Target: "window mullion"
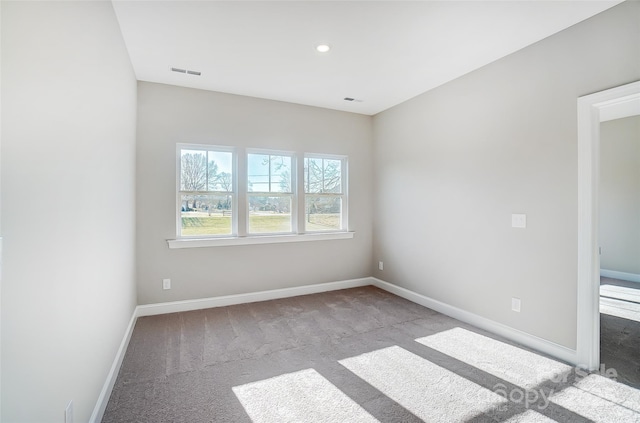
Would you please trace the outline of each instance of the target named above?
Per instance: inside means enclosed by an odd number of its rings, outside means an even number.
[[[271,192],[271,155],[268,155],[268,192]]]
[[[305,205],[306,192],[308,189],[309,178],[308,171],[309,166],[307,162],[307,173],[306,177],[307,181],[307,185],[305,185],[305,158],[303,152],[297,152],[296,170],[297,168],[296,177],[296,183],[294,188],[297,195],[295,197],[297,205],[296,222],[298,234],[304,234],[306,230],[305,223],[305,212],[306,214]]]
[[[325,159],[323,158],[321,162],[321,167],[322,181],[322,185],[321,192],[324,193],[325,191]]]
[[[236,216],[236,224],[237,236],[243,237],[247,235],[248,205],[248,182],[247,155],[245,149],[238,149],[237,156],[237,204],[235,216]]]

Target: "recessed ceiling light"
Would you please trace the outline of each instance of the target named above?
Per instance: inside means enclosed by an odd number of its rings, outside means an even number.
[[[328,45],[324,44],[321,44],[316,46],[316,50],[321,53],[325,53],[330,51],[329,50],[332,48]]]

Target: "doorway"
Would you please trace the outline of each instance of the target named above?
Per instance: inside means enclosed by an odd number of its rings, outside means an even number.
[[[600,153],[600,121],[625,117],[640,114],[640,81],[578,98],[578,236],[577,337],[576,360],[579,365],[593,371],[600,367],[600,271],[599,242],[599,175]]]
[[[600,126],[599,193],[599,211],[600,279],[600,364],[619,381],[635,388],[640,388],[640,294],[640,114],[626,117],[602,121]]]

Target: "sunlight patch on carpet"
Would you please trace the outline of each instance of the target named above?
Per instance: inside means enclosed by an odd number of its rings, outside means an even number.
[[[378,421],[360,406],[330,382],[313,369],[306,369],[301,371],[281,375],[276,377],[239,386],[233,387],[233,391],[254,423],[291,422],[315,422],[319,423],[342,422],[353,422],[374,423]]]
[[[592,374],[577,382],[574,386],[579,389],[601,398],[619,405],[626,408],[640,413],[640,390],[631,387],[600,375]]]
[[[600,313],[638,322],[640,322],[640,304],[623,300],[611,299],[612,298],[600,297]]]
[[[575,387],[570,387],[550,397],[552,402],[574,412],[591,421],[602,423],[640,423],[640,413],[624,406],[620,405],[594,394]]]
[[[496,409],[506,403],[503,397],[460,376],[398,346],[393,346],[342,360],[339,363],[420,418],[430,422],[442,422],[467,421]]]
[[[527,389],[531,389],[548,380],[559,380],[560,376],[572,370],[570,366],[561,363],[476,333],[460,328],[456,328],[425,337],[416,339],[417,342],[514,384]]]
[[[615,299],[628,301],[638,303],[640,303],[640,284],[638,288],[632,288],[620,286],[610,285],[605,284],[600,286],[600,295],[604,297]]]
[[[530,409],[525,412],[521,414],[518,414],[512,417],[505,421],[505,423],[555,423],[556,421],[550,418],[549,418],[544,415]]]

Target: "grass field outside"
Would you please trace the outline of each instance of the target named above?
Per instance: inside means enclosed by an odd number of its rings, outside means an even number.
[[[181,220],[182,222],[182,236],[211,235],[230,235],[232,232],[232,220],[231,216],[226,216],[219,212],[209,214],[206,212],[183,212]],[[290,214],[278,213],[251,213],[249,217],[249,227],[252,233],[264,233],[291,232],[291,218]],[[308,231],[319,231],[336,230],[340,228],[340,214],[311,214],[305,226]]]

